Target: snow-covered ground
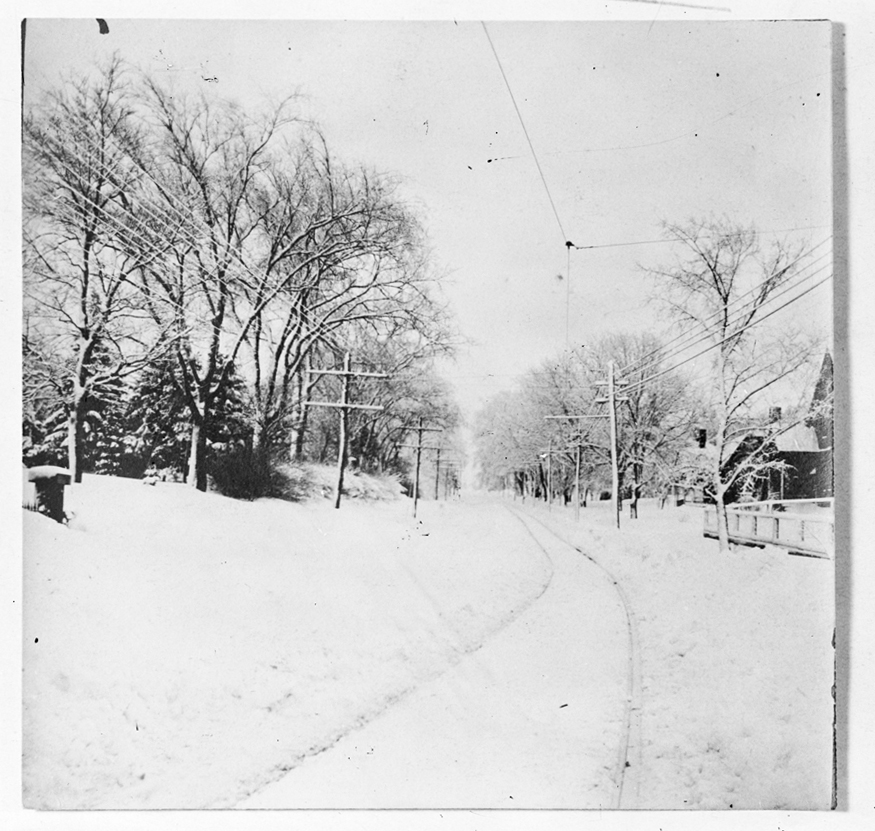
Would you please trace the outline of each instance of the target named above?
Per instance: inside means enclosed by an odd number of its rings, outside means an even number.
[[[550,575],[546,562],[504,517],[504,512],[445,508],[454,518],[436,546],[427,522],[412,520],[409,500],[362,504],[347,499],[338,512],[326,501],[301,505],[269,500],[246,504],[170,483],[149,487],[136,481],[87,476],[81,486],[68,489],[68,504],[77,514],[69,529],[28,511],[24,515],[24,795],[27,806],[53,808],[228,807],[374,716],[425,679],[440,673],[517,615],[539,594]]]
[[[734,547],[730,554],[720,555],[716,541],[703,539],[701,507],[658,509],[653,502],[643,501],[638,521],[622,515],[620,532],[612,525],[609,503],[595,503],[580,512],[580,522],[574,522],[573,511],[555,506],[548,512],[541,504],[526,506],[616,576],[628,598],[635,620],[641,659],[642,682],[640,808],[824,809],[830,806],[832,777],[834,564],[831,560],[792,556],[777,548]]]
[[[532,534],[532,555],[547,558],[553,575],[541,594],[523,613],[439,677],[426,682],[377,718],[238,805],[242,808],[316,808],[328,805],[343,808],[506,808],[610,809],[632,805],[625,763],[630,709],[628,616],[609,578],[590,561],[527,518],[507,517],[523,535]]]
[[[421,503],[421,520],[411,519],[409,499],[373,504],[349,500],[336,512],[327,501],[296,505],[275,501],[239,502],[173,485],[90,477],[67,493],[77,517],[68,529],[31,513],[24,514],[24,795],[27,806],[53,808],[222,807],[236,805],[313,756],[407,699],[482,648],[484,654],[535,611],[555,568],[501,504],[447,504]],[[640,768],[636,786],[641,808],[826,808],[830,797],[833,563],[787,555],[775,550],[739,549],[726,556],[701,536],[701,515],[693,508],[659,510],[645,504],[640,520],[613,531],[604,504],[582,510],[579,525],[563,509],[528,506],[618,578],[634,615],[641,670]]]

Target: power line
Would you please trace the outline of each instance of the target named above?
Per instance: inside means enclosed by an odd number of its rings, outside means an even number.
[[[633,369],[639,372],[644,372],[679,356],[702,343],[708,341],[711,336],[703,324],[699,324],[701,331],[683,332],[665,344],[625,366],[620,372],[627,373]],[[797,280],[801,273],[794,276],[791,282],[768,298],[767,305],[791,292],[795,291],[829,267],[828,263]],[[742,317],[745,309],[752,306],[752,301],[748,301],[739,306],[743,298],[757,290],[754,289],[737,298],[729,305],[738,306],[732,313],[736,322]],[[492,377],[499,378],[519,378],[518,374],[478,373],[454,376],[454,383],[466,383],[455,379]],[[552,383],[537,383],[525,382],[526,389],[561,391],[559,385]],[[820,281],[773,311],[777,311],[825,282],[828,278]],[[828,240],[828,238],[801,256],[799,260]],[[757,319],[753,325],[773,313],[771,310],[767,315]],[[674,348],[666,350],[666,347],[680,340]],[[690,358],[694,358],[708,350],[706,349]],[[805,270],[812,267],[814,263],[805,266]],[[832,252],[828,252],[817,259],[827,256]],[[741,329],[731,337],[745,330]],[[633,382],[634,386],[642,382]],[[683,361],[678,366],[682,365],[688,361]]]
[[[561,233],[563,241],[569,248],[572,244],[569,242],[542,169],[519,108],[497,52],[490,36],[485,21],[480,21],[494,56],[515,110],[545,190],[548,199]]]
[[[613,243],[589,245],[571,245],[576,250],[587,250],[655,244],[666,244],[679,242],[673,238],[661,238],[657,239]],[[817,225],[819,226],[801,226],[793,228],[761,231],[751,230],[735,233],[725,234],[721,236],[737,236],[745,233],[752,233],[756,235],[760,235],[786,233],[803,230],[817,230],[828,226]],[[702,235],[702,238],[711,238],[711,235]]]
[[[84,192],[77,197],[92,208],[97,216],[123,236],[132,237],[155,251],[154,257],[164,254],[173,246],[169,240],[164,240],[166,247],[159,251],[160,246],[144,235],[150,228],[127,204],[125,214],[134,222],[133,226],[127,224],[108,211],[106,206],[111,200],[107,199],[105,204],[101,204]],[[142,198],[137,200],[136,207],[143,214],[158,222],[159,227],[168,221],[168,216],[176,215],[181,222],[172,231],[181,234],[181,239],[192,248],[197,248],[199,240],[193,235],[193,230],[211,235],[210,229],[192,213],[184,214],[176,205],[158,206],[148,199]],[[213,274],[220,280],[218,273],[220,267],[228,277],[237,279],[251,289],[248,278],[252,277],[264,281],[268,273],[262,270],[258,277],[245,263],[237,250],[232,247],[227,249],[220,263],[214,263],[210,271],[204,274],[186,264],[180,264],[179,272],[201,284],[206,284],[205,277]],[[167,294],[166,289],[162,294],[144,286],[143,291],[150,303],[157,302],[187,316],[190,321],[209,326],[212,320],[194,312]],[[329,312],[315,323],[311,323],[306,338],[312,340],[331,340],[326,333],[332,328],[337,328],[341,321],[331,321],[331,315],[336,309],[329,306]],[[267,292],[269,297],[275,297],[281,289],[288,288],[290,279],[305,267],[325,257],[325,251],[307,258]],[[110,183],[116,172],[105,163],[78,154],[73,150],[69,150],[69,155],[89,167],[96,167]],[[78,179],[84,190],[90,189],[92,183],[69,163],[59,160],[61,167]],[[347,294],[353,287],[348,287],[316,306],[322,306]],[[256,303],[252,313],[257,316],[265,310],[266,303]],[[354,287],[364,289],[355,299],[361,299],[369,288],[366,284]],[[85,150],[100,150],[91,143]],[[333,250],[332,257],[344,252]],[[153,317],[156,311],[149,309]]]
[[[709,346],[675,365],[664,369],[646,378],[642,379],[624,387],[624,393],[641,388],[651,381],[677,369],[681,366],[735,338],[748,329],[761,323],[765,320],[801,298],[832,278],[832,273],[805,290],[766,314],[724,338],[709,345]]]
[[[713,335],[712,333],[705,332],[691,342],[686,344],[681,348],[674,350],[663,356],[661,356],[638,368],[636,372],[641,373],[649,372],[658,369],[666,363],[678,357],[703,343],[708,343]],[[829,266],[824,266],[816,272],[810,275],[781,294],[785,294],[791,291],[797,289],[804,283],[811,279]],[[739,335],[746,330],[747,326],[743,326],[721,340],[721,343]],[[802,296],[828,280],[829,278],[820,281],[795,297],[791,299],[788,303]],[[769,314],[757,319],[752,325],[771,315],[771,311]],[[742,314],[732,322],[738,323],[739,318],[743,317]],[[636,384],[639,382],[635,381],[630,383]],[[682,361],[679,365],[687,362]]]
[[[631,364],[628,368],[624,368],[624,372],[634,369],[638,372],[643,372],[685,352],[701,343],[708,341],[714,334],[701,322],[702,331],[689,333],[683,342],[675,348],[661,354],[657,351],[652,359],[638,364]],[[761,306],[767,307],[777,299],[795,290],[818,274],[830,267],[829,263],[822,266],[794,283],[788,285],[781,291],[774,293]],[[735,324],[749,312],[756,309],[756,297],[733,312],[735,316],[733,320],[726,322]]]
[[[666,343],[662,344],[657,348],[624,366],[620,371],[624,373],[634,368],[638,368],[647,363],[649,358],[657,355],[663,360],[666,356],[665,351],[678,341],[682,342],[696,336],[695,332],[681,332]],[[757,285],[732,300],[727,306],[727,310],[732,307],[737,307],[733,312],[739,311],[752,302],[749,300],[742,303],[747,297],[751,297],[759,291],[761,286]],[[706,332],[707,327],[718,320],[724,314],[722,309],[707,316],[696,325]],[[791,267],[833,238],[828,236],[792,261],[785,268]],[[829,256],[833,252],[829,251],[817,257],[813,262],[803,267],[800,271],[791,278],[791,282],[824,257]],[[788,285],[769,299],[785,294],[793,287]],[[678,351],[676,347],[671,351]],[[822,270],[826,265],[817,270]],[[794,285],[799,285],[799,281]]]

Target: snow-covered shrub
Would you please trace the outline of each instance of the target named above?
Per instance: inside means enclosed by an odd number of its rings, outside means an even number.
[[[293,501],[302,501],[318,494],[318,487],[311,468],[279,460],[270,452],[243,447],[226,450],[210,464],[210,479],[215,490],[229,497],[250,500],[261,498],[275,498]]]
[[[390,474],[380,475],[367,474],[358,469],[347,468],[344,478],[343,497],[352,499],[375,500],[387,501],[396,499],[402,494],[402,487],[396,476]],[[337,467],[332,465],[306,465],[303,470],[307,477],[307,491],[301,498],[313,497],[334,498],[336,493],[337,475]]]
[[[393,500],[400,496],[402,488],[396,477],[392,476],[377,476],[364,473],[356,470],[352,475],[347,475],[344,484],[344,494],[352,498],[376,500]]]
[[[311,467],[290,463],[285,463],[278,466],[278,475],[282,481],[281,492],[273,495],[292,501],[303,501],[312,497],[317,494],[318,490]]]
[[[248,446],[226,450],[211,461],[209,473],[215,489],[222,494],[233,498],[251,500],[264,497],[283,497],[285,480],[280,471],[279,467],[267,452],[254,450]]]

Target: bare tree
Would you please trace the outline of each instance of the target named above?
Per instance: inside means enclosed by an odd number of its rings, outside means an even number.
[[[296,443],[299,450],[306,431],[306,399],[312,385],[306,374],[307,365],[318,364],[321,354],[330,358],[351,347],[356,352],[355,340],[405,339],[424,357],[448,348],[449,339],[445,310],[435,299],[433,291],[436,281],[429,266],[428,253],[416,220],[395,197],[392,180],[365,169],[349,169],[334,161],[323,139],[318,135],[315,143],[308,138],[301,141],[290,169],[278,166],[271,175],[269,189],[261,198],[271,206],[263,213],[259,230],[265,255],[260,265],[262,276],[277,275],[282,285],[250,326],[246,340],[254,366],[255,430],[258,444],[273,442],[290,417],[295,424]],[[266,292],[263,278],[246,286],[244,309],[256,309]]]
[[[163,240],[149,234],[132,203],[140,174],[130,160],[142,140],[133,120],[130,94],[119,61],[115,59],[90,77],[71,79],[63,89],[49,93],[23,120],[25,303],[30,323],[43,339],[56,341],[51,351],[70,356],[66,397],[68,420],[68,465],[76,482],[80,481],[84,425],[90,399],[104,387],[142,366],[152,348],[141,339],[144,313],[134,286],[135,274],[162,254]],[[141,236],[141,244],[133,252],[125,241],[132,235]]]
[[[283,288],[284,282],[259,266],[256,235],[262,213],[268,207],[254,198],[271,168],[273,147],[278,143],[282,127],[292,121],[287,102],[254,117],[235,105],[203,96],[196,99],[170,93],[145,77],[141,104],[146,110],[154,140],[140,168],[148,180],[148,198],[156,216],[174,216],[179,224],[173,229],[171,250],[162,262],[141,269],[142,289],[153,317],[169,334],[167,341],[179,365],[179,378],[192,423],[187,482],[201,490],[206,489],[206,437],[215,402],[220,399],[232,378],[240,350],[251,328],[269,303]],[[247,309],[237,307],[255,284],[261,291]]]
[[[581,479],[591,481],[610,458],[607,446],[601,452],[595,441],[600,433],[594,422],[565,417],[592,412],[596,392],[580,350],[546,361],[525,373],[520,379],[518,391],[497,396],[480,412],[474,429],[482,483],[488,487],[504,486],[512,481],[521,494],[533,491],[549,499],[550,492],[561,493],[566,502],[571,498],[577,473],[576,444],[582,443]]]
[[[589,351],[592,374],[604,377],[608,361],[613,361],[620,371],[622,385],[619,390],[618,419],[618,465],[621,485],[630,478],[630,517],[638,518],[638,499],[644,486],[660,479],[660,473],[677,453],[678,448],[689,440],[697,413],[696,403],[686,380],[679,371],[672,371],[666,366],[665,349],[657,337],[649,333],[633,334],[620,333],[603,338]]]
[[[402,446],[411,442],[416,434],[412,427],[421,416],[429,426],[442,428],[443,433],[429,441],[430,446],[447,442],[461,424],[461,416],[447,386],[435,373],[429,362],[430,356],[397,340],[390,339],[372,344],[370,349],[359,349],[356,354],[363,356],[373,368],[387,371],[388,378],[372,380],[362,385],[360,400],[364,403],[383,407],[382,411],[361,413],[356,416],[351,447],[364,466],[373,470],[397,472],[403,466],[401,460],[406,454]]]
[[[678,444],[688,438],[693,410],[688,388],[678,372],[663,372],[662,346],[653,335],[620,333],[606,336],[589,347],[568,352],[526,373],[520,381],[521,404],[505,415],[501,410],[487,410],[488,417],[501,419],[505,445],[522,430],[521,455],[541,479],[544,474],[542,460],[550,453],[550,482],[543,485],[561,493],[567,502],[581,483],[599,487],[610,482],[611,457],[609,432],[604,407],[604,381],[609,360],[624,369],[618,416],[618,465],[621,485],[631,477],[631,514],[637,518],[637,499],[643,488],[654,481]],[[502,452],[502,445],[493,446],[484,428],[481,458],[485,464],[484,453]],[[508,430],[510,418],[516,429]]]
[[[664,291],[670,309],[684,330],[699,336],[712,360],[709,406],[713,415],[714,450],[711,473],[718,516],[718,538],[721,552],[729,549],[726,504],[728,491],[743,478],[763,475],[777,463],[767,457],[768,435],[732,466],[726,465],[732,452],[754,427],[769,431],[767,418],[759,410],[766,392],[810,363],[815,351],[812,339],[785,326],[779,332],[769,332],[758,325],[791,300],[783,296],[793,286],[805,253],[804,247],[777,242],[766,250],[755,229],[723,221],[696,220],[683,224],[665,224],[665,237],[678,243],[678,254],[671,266],[647,269]]]
[[[253,445],[269,445],[298,416],[298,445],[305,434],[303,403],[312,385],[305,368],[335,355],[343,344],[360,337],[404,341],[408,358],[432,357],[449,346],[447,310],[435,299],[436,282],[423,232],[410,210],[397,197],[393,179],[362,168],[349,168],[336,162],[319,132],[296,127],[297,143],[290,142],[287,128],[296,123],[289,99],[254,115],[229,101],[176,94],[142,75],[132,89],[116,60],[96,75],[65,86],[25,120],[25,271],[33,332],[65,338],[74,357],[69,396],[70,464],[78,478],[83,422],[90,395],[161,354],[177,364],[170,376],[187,406],[191,429],[187,482],[205,490],[207,438],[231,379],[245,377],[253,394],[248,402]],[[55,345],[45,354],[64,355]]]

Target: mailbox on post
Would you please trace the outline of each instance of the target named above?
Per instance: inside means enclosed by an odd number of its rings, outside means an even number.
[[[42,513],[58,522],[63,522],[66,518],[64,510],[64,487],[71,483],[71,475],[69,470],[56,466],[44,465],[28,469],[27,476],[28,481],[34,483],[37,512]]]

